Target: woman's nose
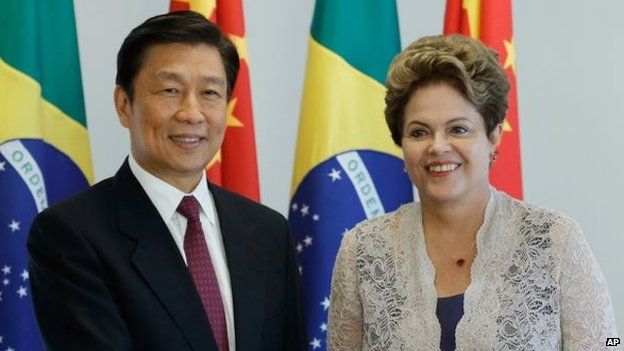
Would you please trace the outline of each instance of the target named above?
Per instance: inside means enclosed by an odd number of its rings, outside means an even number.
[[[445,135],[441,133],[435,133],[432,139],[431,140],[431,144],[429,147],[429,152],[436,155],[443,154],[447,152],[451,149],[449,141]]]

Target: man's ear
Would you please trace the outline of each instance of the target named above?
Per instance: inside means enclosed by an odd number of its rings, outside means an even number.
[[[114,89],[114,103],[120,124],[125,127],[129,128],[131,112],[131,103],[130,98],[125,90],[118,85]]]

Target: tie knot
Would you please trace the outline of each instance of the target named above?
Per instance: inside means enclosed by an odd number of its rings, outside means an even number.
[[[177,213],[178,212],[185,217],[190,221],[197,220],[199,219],[199,203],[194,196],[184,196],[177,209]]]

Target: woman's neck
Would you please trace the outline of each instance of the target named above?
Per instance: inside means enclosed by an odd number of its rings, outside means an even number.
[[[489,187],[486,191],[482,191],[472,196],[466,197],[457,201],[437,203],[425,200],[421,202],[423,227],[425,234],[429,237],[436,237],[444,242],[454,242],[458,244],[462,243],[471,242],[475,239],[476,234],[483,222],[486,208],[489,197]]]

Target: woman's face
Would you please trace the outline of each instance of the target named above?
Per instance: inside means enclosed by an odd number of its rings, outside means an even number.
[[[405,162],[405,168],[412,181],[418,189],[421,201],[439,203],[475,199],[487,195],[489,187],[489,174],[490,156],[499,144],[501,135],[501,126],[497,126],[489,139],[486,133],[484,120],[473,104],[462,96],[457,90],[447,83],[434,83],[416,89],[405,107],[402,146]]]

